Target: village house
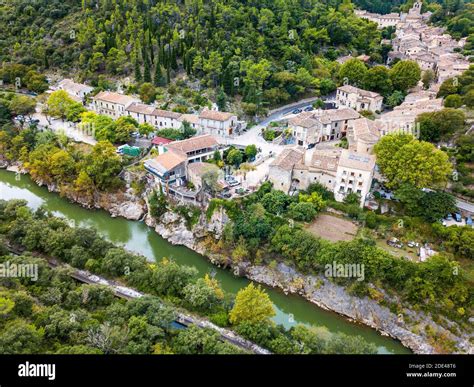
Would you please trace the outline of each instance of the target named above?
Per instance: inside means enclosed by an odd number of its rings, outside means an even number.
[[[297,145],[307,147],[322,142],[335,140],[341,138],[346,132],[350,121],[359,118],[361,115],[351,108],[341,108],[343,109],[320,110],[309,112],[302,112],[295,117],[289,120],[289,127],[295,140]]]
[[[144,162],[144,168],[154,176],[155,183],[163,187],[166,194],[171,194],[180,198],[196,200],[198,191],[194,190],[190,190],[185,187],[190,178],[194,179],[193,184],[196,184],[198,172],[197,167],[193,167],[189,171],[189,166],[195,163],[202,163],[214,154],[218,147],[217,141],[209,135],[195,137],[185,140],[166,143],[162,143],[163,152],[157,156]]]
[[[345,85],[338,88],[336,94],[336,103],[338,107],[346,107],[354,109],[358,111],[364,110],[368,110],[374,112],[378,112],[382,110],[382,106],[383,98],[380,94],[373,92],[361,89],[350,85]]]
[[[213,157],[215,151],[219,149],[218,143],[214,137],[210,135],[202,135],[179,141],[175,141],[167,145],[166,148],[175,152],[179,152],[186,156],[188,163],[197,162],[203,162]]]
[[[343,201],[346,196],[351,193],[355,193],[361,197],[360,206],[363,207],[366,197],[370,190],[373,178],[375,165],[375,156],[365,154],[363,155],[344,149],[341,152],[337,169],[334,193],[336,201]]]
[[[347,135],[348,142],[350,151],[361,154],[371,154],[375,145],[379,140],[383,125],[380,121],[373,121],[366,118],[360,118],[355,120],[351,121]]]
[[[309,163],[299,164],[294,165],[293,180],[299,190],[304,190],[308,188],[311,183],[319,183],[325,186],[328,190],[333,191],[335,185],[337,168],[341,152],[341,148],[337,148],[333,148],[323,149],[314,151]]]
[[[375,168],[375,156],[365,153],[361,154],[354,151],[340,148],[315,149],[311,159],[307,161],[305,155],[305,150],[297,147],[285,149],[270,165],[268,180],[273,183],[274,188],[290,194],[298,190],[305,190],[313,183],[320,183],[333,192],[337,201],[343,201],[348,194],[353,192],[361,196],[360,205],[362,206],[371,187]]]
[[[191,128],[197,131],[198,132],[200,132],[199,116],[195,114],[181,114],[181,115],[178,119],[178,120],[181,124],[182,125],[184,121],[188,122],[190,124]]]
[[[220,136],[231,136],[238,133],[239,129],[239,125],[238,120],[236,115],[232,113],[216,111],[205,108],[199,115],[199,125],[200,133],[206,134],[210,134]]]
[[[153,112],[156,110],[153,106],[135,102],[128,106],[125,110],[128,116],[134,118],[139,124],[143,124],[147,123],[148,124],[153,125]]]
[[[299,147],[291,148],[284,149],[270,165],[269,168],[269,180],[273,185],[275,189],[288,193],[292,187],[293,179],[293,172],[296,164],[304,164],[305,150]]]
[[[70,79],[62,79],[57,86],[57,90],[63,90],[68,93],[69,96],[77,102],[83,103],[86,96],[90,94],[93,90],[93,88],[87,85],[83,84],[77,83]]]
[[[113,92],[106,91],[102,91],[92,98],[92,104],[93,110],[99,114],[103,114],[115,119],[127,114],[126,109],[133,103],[139,102],[137,99],[129,96]]]
[[[396,107],[390,112],[381,115],[379,120],[376,120],[381,123],[380,136],[395,132],[410,133],[417,136],[417,131],[415,124],[417,116],[423,113],[437,111],[443,109],[443,101],[439,98],[429,98],[430,93],[417,93],[409,94],[404,102],[400,105]]]
[[[155,176],[155,182],[159,183],[162,187],[170,185],[182,186],[185,182],[186,174],[186,164],[187,160],[186,156],[178,152],[167,151],[154,158],[145,161],[144,168]]]

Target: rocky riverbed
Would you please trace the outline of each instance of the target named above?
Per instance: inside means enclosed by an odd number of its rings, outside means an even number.
[[[59,193],[71,201],[78,204],[87,209],[102,209],[110,213],[111,217],[122,217],[131,220],[140,220],[144,218],[147,208],[145,201],[137,196],[131,188],[121,191],[109,193],[96,192],[92,197],[86,198],[80,196],[68,190],[65,190],[55,184],[50,184],[40,180],[34,180],[37,185],[42,186],[46,186],[49,192],[54,192]],[[6,169],[11,172],[24,174],[28,173],[17,163],[12,165],[8,165]]]

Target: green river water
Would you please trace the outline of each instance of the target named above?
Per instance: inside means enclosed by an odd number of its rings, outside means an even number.
[[[0,199],[8,200],[13,199],[25,199],[33,209],[42,205],[54,214],[68,219],[76,225],[94,228],[107,239],[132,251],[143,255],[152,260],[164,257],[172,258],[180,264],[196,267],[201,275],[213,272],[220,281],[225,291],[235,293],[250,282],[246,279],[234,276],[230,271],[217,268],[204,257],[185,247],[172,245],[162,238],[142,222],[132,221],[121,218],[112,218],[106,211],[87,210],[62,198],[57,194],[48,192],[46,188],[37,186],[29,177],[24,175],[20,176],[0,169]],[[276,311],[274,321],[287,327],[300,323],[326,327],[330,332],[341,332],[351,335],[360,335],[377,346],[379,353],[391,353],[395,354],[410,353],[410,350],[404,347],[397,341],[381,335],[371,328],[358,324],[353,323],[335,313],[324,310],[297,296],[286,295],[279,291],[267,287],[268,293],[274,304]]]

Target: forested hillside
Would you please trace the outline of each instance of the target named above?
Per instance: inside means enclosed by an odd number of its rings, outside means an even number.
[[[166,84],[182,70],[199,79],[205,87],[215,88],[222,86],[228,95],[242,94],[247,102],[273,104],[291,99],[310,90],[331,91],[334,68],[325,62],[347,53],[371,55],[374,61],[382,61],[381,33],[374,24],[355,17],[351,1],[293,0],[213,0],[160,1],[156,0],[52,1],[9,0],[0,5],[0,23],[9,26],[0,42],[0,61],[37,65],[42,70],[62,69],[67,74],[76,73],[80,78],[96,84],[101,75],[130,78],[140,82],[154,82],[157,86]]]

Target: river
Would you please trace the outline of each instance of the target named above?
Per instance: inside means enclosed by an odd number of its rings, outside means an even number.
[[[30,207],[37,208],[42,205],[57,216],[63,217],[69,220],[72,225],[95,228],[103,236],[115,244],[121,245],[129,250],[143,255],[151,260],[159,260],[164,257],[172,258],[180,264],[196,267],[201,275],[213,272],[225,291],[235,293],[250,282],[246,279],[234,276],[230,271],[217,268],[204,257],[185,247],[172,245],[162,238],[142,222],[131,221],[121,218],[112,218],[107,212],[99,210],[87,210],[62,198],[58,194],[49,192],[46,188],[37,186],[28,176],[20,175],[0,169],[0,199],[8,200],[13,199],[23,199],[28,201]],[[326,327],[330,332],[342,332],[349,335],[359,335],[377,346],[379,353],[390,353],[395,354],[410,353],[410,351],[397,341],[381,335],[371,328],[358,324],[353,323],[335,313],[324,310],[297,296],[285,295],[281,292],[267,287],[268,293],[275,306],[276,314],[274,321],[288,328],[300,323]]]

